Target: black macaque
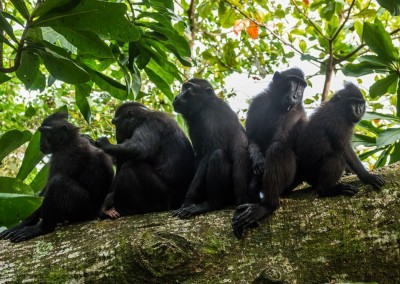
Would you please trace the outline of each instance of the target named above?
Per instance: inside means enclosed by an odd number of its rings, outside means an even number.
[[[217,97],[211,85],[207,80],[193,78],[183,84],[181,93],[175,98],[173,104],[175,111],[181,114],[187,123],[191,140],[195,151],[197,168],[196,173],[191,183],[181,208],[173,212],[173,215],[182,218],[188,218],[192,216],[219,209],[235,204],[239,205],[249,201],[248,185],[251,167],[249,156],[247,152],[248,142],[244,129],[234,111],[222,100]]]
[[[355,124],[360,121],[365,112],[366,107],[364,98],[358,87],[351,83],[347,83],[343,89],[336,92],[332,98],[313,113],[307,125],[303,130],[299,137],[297,150],[300,163],[301,177],[315,188],[320,196],[353,195],[359,190],[355,187],[348,184],[337,184],[346,167],[347,167],[357,174],[361,181],[376,188],[381,187],[384,183],[384,179],[377,175],[370,174],[364,167],[358,158],[351,145],[351,139]]]
[[[40,149],[43,154],[51,154],[48,180],[40,195],[44,197],[42,205],[30,216],[15,227],[0,233],[0,239],[8,239],[13,242],[17,242],[29,239],[54,231],[57,223],[86,221],[96,218],[114,177],[112,159],[101,150],[92,145],[90,139],[85,135],[79,135],[79,128],[67,122],[68,114],[64,112],[59,112],[46,117],[39,129],[41,133],[40,144]]]
[[[182,204],[186,192],[194,173],[194,153],[190,142],[175,120],[164,113],[150,110],[142,104],[134,102],[128,102],[118,107],[112,122],[116,128],[116,145],[111,144],[105,136],[96,140],[96,145],[115,158],[117,165],[117,173],[112,185],[111,190],[104,203],[100,218],[117,218],[124,215],[138,214],[176,209]]]
[[[279,205],[279,198],[284,192],[292,190],[299,182],[297,175],[297,157],[295,151],[295,142],[301,130],[307,121],[307,117],[302,102],[304,90],[307,85],[302,71],[297,68],[292,68],[282,72],[275,72],[273,79],[268,88],[255,97],[249,107],[246,123],[246,131],[249,141],[249,151],[254,175],[250,187],[251,192],[262,192],[259,202],[240,205],[236,210],[232,222],[232,227],[235,235],[240,239],[246,229],[257,225],[259,221],[271,214]]]

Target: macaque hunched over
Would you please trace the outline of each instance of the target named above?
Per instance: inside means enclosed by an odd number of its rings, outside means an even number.
[[[29,239],[54,231],[57,223],[82,221],[94,219],[97,217],[104,199],[110,187],[114,175],[111,158],[94,146],[88,136],[80,135],[78,128],[67,121],[68,113],[59,112],[46,117],[39,129],[41,133],[40,144],[40,150],[45,154],[51,154],[49,171],[47,183],[41,193],[44,198],[41,206],[30,216],[15,227],[0,233],[0,239],[10,239],[13,243]]]

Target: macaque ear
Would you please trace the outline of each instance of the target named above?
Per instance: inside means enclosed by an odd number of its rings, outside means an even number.
[[[330,100],[330,102],[335,103],[339,101],[340,101],[341,98],[340,95],[337,94],[333,96]]]
[[[132,118],[134,115],[133,111],[134,110],[130,109],[126,112],[126,117],[128,118]]]
[[[209,87],[205,89],[205,93],[206,91],[207,95],[211,95],[209,96],[214,95],[215,95],[215,93],[213,89]]]
[[[273,80],[274,82],[279,81],[282,77],[281,73],[277,71],[276,71],[273,76]]]

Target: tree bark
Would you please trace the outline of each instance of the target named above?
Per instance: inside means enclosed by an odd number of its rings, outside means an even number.
[[[290,197],[282,198],[280,208],[257,228],[251,229],[240,241],[233,236],[230,225],[233,208],[207,214],[188,220],[175,219],[167,212],[126,217],[115,220],[96,221],[64,226],[50,234],[17,244],[0,240],[0,283],[290,283],[323,283],[356,282],[400,283],[400,201],[399,164],[378,171],[387,180],[382,190],[374,190],[370,186],[362,185],[355,176],[347,176],[342,179],[360,187],[360,192],[353,197],[320,198],[309,188],[297,190]]]

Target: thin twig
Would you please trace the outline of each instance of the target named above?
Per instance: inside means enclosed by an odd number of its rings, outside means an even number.
[[[342,30],[349,19],[350,17],[351,11],[356,1],[357,0],[353,0],[348,10],[347,16],[346,17],[341,25],[335,33],[331,39],[333,40],[337,39],[336,38],[339,34],[341,30]]]
[[[295,2],[296,1],[292,0],[291,1],[298,11],[302,14],[304,18],[310,22],[310,23],[322,37],[326,39],[326,40],[330,40],[331,39],[326,36],[326,34],[325,36],[316,24],[301,10]]]
[[[236,6],[228,1],[225,1],[226,3],[242,15],[247,19],[258,26],[262,27],[267,30],[269,34],[270,34],[285,45],[289,47],[299,54],[301,55],[305,54],[302,52],[298,49],[292,44],[288,42],[269,28],[266,24],[261,23],[247,15],[246,13],[241,10]],[[318,62],[316,63],[322,64],[323,62],[316,59],[310,59],[313,61]]]

